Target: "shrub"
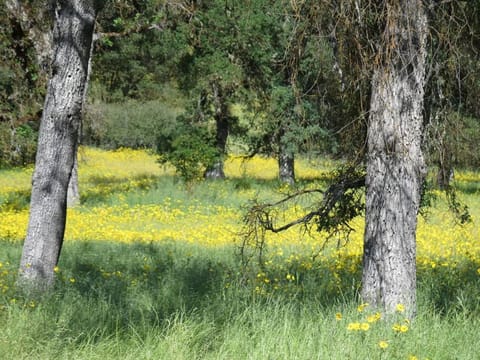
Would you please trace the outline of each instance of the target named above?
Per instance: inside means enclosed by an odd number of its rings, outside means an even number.
[[[34,127],[35,126],[26,123],[19,126],[13,126],[9,123],[3,122],[5,123],[0,123],[0,167],[23,166],[34,162],[36,153],[38,132]]]
[[[206,169],[212,167],[219,157],[218,149],[215,146],[213,138],[206,128],[186,123],[179,123],[177,128],[169,134],[158,138],[157,151],[159,154],[159,163],[163,164],[169,163],[175,167],[177,175],[183,180],[188,183],[201,179]]]
[[[176,118],[179,112],[178,108],[171,107],[158,100],[145,102],[133,100],[129,100],[122,103],[107,104],[103,103],[90,105],[87,110],[87,114],[85,119],[82,142],[86,144],[98,146],[111,149],[116,149],[121,147],[138,148],[155,148],[157,144],[157,140],[162,134],[169,133],[176,125]]]

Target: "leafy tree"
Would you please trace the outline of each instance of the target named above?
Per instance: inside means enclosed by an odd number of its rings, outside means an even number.
[[[367,78],[371,85],[371,94],[365,96],[363,90],[346,89],[359,100],[353,113],[362,114],[358,109],[365,109],[368,114],[366,160],[366,175],[348,167],[324,193],[317,209],[288,224],[278,225],[271,217],[271,208],[278,204],[255,205],[246,216],[247,225],[246,238],[257,236],[256,223],[261,230],[280,231],[297,224],[305,224],[308,231],[312,223],[317,225],[318,230],[327,230],[333,234],[350,231],[347,221],[363,211],[362,197],[358,192],[359,187],[366,186],[365,204],[366,224],[363,263],[362,296],[364,300],[388,313],[394,312],[397,304],[401,303],[407,307],[410,316],[414,316],[416,304],[415,234],[424,176],[426,167],[422,153],[424,98],[426,84],[428,23],[426,12],[420,0],[406,0],[399,2],[388,0],[361,8],[350,2],[342,2],[342,6],[333,9],[334,21],[346,27],[341,31],[336,32],[334,41],[341,50],[336,57],[340,64],[347,64],[350,70],[346,74],[356,74],[358,78],[356,85],[357,89],[363,89]],[[316,190],[309,190],[290,195],[277,204]],[[369,105],[361,105],[368,99]],[[341,82],[345,79],[343,71]]]
[[[194,182],[200,180],[204,175],[206,170],[213,167],[219,155],[216,150],[215,146],[212,142],[212,138],[207,129],[197,124],[193,124],[187,121],[184,117],[177,125],[181,124],[181,128],[178,127],[168,135],[160,137],[158,144],[159,157],[159,161],[162,165],[168,163],[174,166],[179,177],[189,186]]]
[[[261,74],[255,74],[255,79],[249,86],[254,92],[254,97],[250,104],[249,113],[251,117],[250,130],[246,138],[251,153],[258,152],[276,156],[279,160],[280,180],[294,183],[294,154],[298,152],[312,151],[333,153],[335,148],[334,138],[328,128],[328,109],[331,99],[326,99],[325,94],[331,94],[339,83],[332,70],[334,62],[331,49],[325,40],[323,30],[319,24],[325,15],[325,8],[313,1],[291,2],[260,2],[262,8],[256,8],[258,14],[245,16],[245,24],[255,20],[268,35],[262,38],[259,34],[255,51],[262,55],[244,62],[246,74],[262,68]],[[256,28],[251,25],[245,28]]]

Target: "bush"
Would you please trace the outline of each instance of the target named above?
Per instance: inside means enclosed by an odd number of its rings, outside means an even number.
[[[215,146],[214,139],[206,128],[186,123],[179,122],[177,129],[166,136],[159,137],[157,145],[157,151],[159,154],[159,162],[162,164],[169,163],[175,167],[177,175],[188,184],[202,178],[205,170],[212,167],[219,157],[218,149]]]
[[[122,103],[105,104],[105,103],[89,105],[84,123],[83,136],[82,140],[83,144],[98,146],[109,149],[116,149],[121,147],[138,148],[155,148],[159,137],[166,133],[170,133],[176,125],[176,118],[179,112],[178,108],[171,107],[157,100],[153,101],[143,102],[133,100],[129,100]]]
[[[33,125],[25,124],[14,127],[12,127],[10,123],[3,122],[5,123],[0,123],[0,167],[23,166],[34,162],[36,153],[37,145],[38,131]]]

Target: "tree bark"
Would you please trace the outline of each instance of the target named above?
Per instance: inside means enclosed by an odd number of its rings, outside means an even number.
[[[34,16],[26,8],[23,1],[17,0],[6,0],[6,6],[10,13],[21,26],[23,30],[34,45],[37,63],[43,77],[47,78],[52,61],[53,53],[53,33],[52,28],[44,25],[51,23],[52,9],[44,8],[36,9],[36,15]],[[78,180],[78,168],[77,159],[75,158],[74,166],[68,189],[67,207],[79,205],[80,199]],[[88,74],[90,74],[91,64],[91,60],[89,63]],[[86,98],[87,94],[87,87],[86,85],[84,97]],[[84,99],[84,104],[86,103],[86,99]],[[92,45],[91,50],[94,50]]]
[[[372,81],[372,91],[369,118],[366,187],[366,225],[364,243],[362,296],[364,301],[384,310],[387,314],[394,312],[397,304],[403,304],[411,317],[416,312],[416,230],[421,188],[425,173],[425,168],[421,145],[423,129],[422,118],[425,78],[427,19],[421,0],[388,1],[386,27],[381,51]]]
[[[78,135],[81,119],[91,46],[95,20],[99,4],[93,0],[59,0],[57,4],[53,37],[53,61],[40,128],[36,161],[32,182],[32,190],[29,222],[20,265],[19,284],[24,290],[34,290],[42,292],[52,286],[54,279],[54,268],[57,264],[62,246],[66,219],[67,190],[77,149]]]
[[[280,149],[278,157],[279,175],[279,180],[284,183],[291,185],[295,184],[294,160],[294,153],[287,150],[285,146],[280,145]]]

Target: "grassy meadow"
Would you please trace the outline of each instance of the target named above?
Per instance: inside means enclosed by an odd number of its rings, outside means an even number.
[[[462,172],[455,175],[459,196],[469,207],[473,222],[464,226],[456,225],[441,193],[437,193],[427,216],[419,218],[417,259],[418,271],[418,317],[411,323],[403,315],[405,309],[399,303],[397,315],[389,319],[358,301],[364,220],[359,217],[352,222],[353,232],[348,243],[323,247],[326,234],[306,234],[300,229],[292,229],[281,234],[267,234],[266,267],[260,268],[252,261],[245,269],[238,254],[243,211],[252,199],[274,200],[292,190],[276,181],[277,169],[275,160],[256,157],[248,161],[233,157],[226,161],[227,180],[204,182],[187,188],[175,179],[171,168],[158,166],[154,156],[142,151],[123,149],[114,152],[82,147],[79,162],[81,205],[69,210],[64,247],[58,268],[55,291],[41,299],[26,298],[16,292],[14,284],[27,224],[31,168],[0,170],[0,359],[361,359],[478,359],[480,352],[480,239],[478,222],[480,218],[480,173]],[[301,187],[324,186],[334,165],[328,160],[314,162],[302,160],[295,165]],[[283,220],[293,219],[308,210],[305,204],[296,204],[286,209]]]

